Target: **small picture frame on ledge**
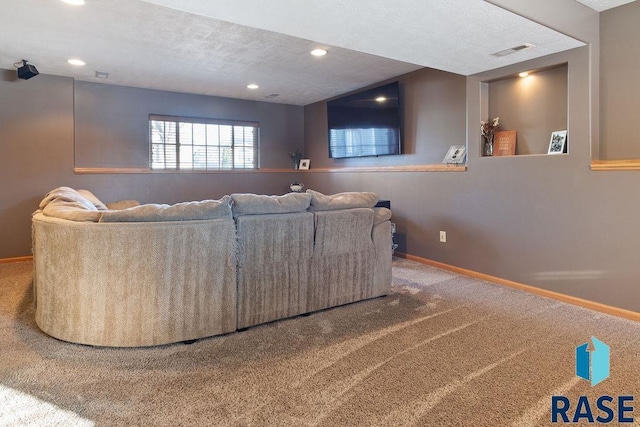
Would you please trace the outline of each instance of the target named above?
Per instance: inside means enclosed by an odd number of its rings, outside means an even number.
[[[466,145],[451,145],[442,163],[447,164],[463,164],[466,152]]]
[[[567,140],[567,130],[560,131],[556,131],[552,132],[551,138],[548,150],[548,154],[561,154],[567,152],[567,148],[566,144]]]
[[[310,159],[300,159],[299,168],[301,170],[309,170],[310,164]]]

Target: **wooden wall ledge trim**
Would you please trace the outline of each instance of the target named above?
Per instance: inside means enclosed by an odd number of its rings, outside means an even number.
[[[627,160],[604,160],[592,161],[591,166],[591,170],[596,171],[619,171],[640,170],[640,159],[629,159]]]
[[[600,312],[636,321],[640,321],[640,312],[636,312],[595,302],[572,296],[551,291],[497,277],[467,269],[411,255],[395,252],[399,257],[452,272],[502,285],[534,294]]]
[[[242,174],[251,173],[295,173],[299,172],[306,173],[360,173],[383,172],[464,172],[468,169],[466,165],[439,164],[429,164],[427,165],[380,166],[378,167],[352,167],[330,168],[314,168],[307,170],[300,170],[276,168],[244,169],[222,170],[153,170],[146,168],[96,168],[78,167],[74,168],[74,174],[197,174],[201,173],[208,174],[234,174],[238,173]]]
[[[291,169],[280,169],[272,168],[250,169],[216,170],[153,170],[146,168],[80,168],[76,167],[73,172],[76,174],[232,174],[263,173],[294,173],[298,171]]]
[[[400,166],[358,167],[325,168],[312,168],[301,172],[308,173],[355,173],[364,172],[368,173],[373,172],[463,172],[467,170],[467,165],[439,164],[428,164],[426,165],[406,165]]]

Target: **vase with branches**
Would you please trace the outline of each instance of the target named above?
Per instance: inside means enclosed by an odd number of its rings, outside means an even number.
[[[299,164],[301,159],[303,155],[301,151],[297,148],[294,152],[290,151],[289,155],[293,163],[293,166],[295,170],[299,169]]]
[[[481,133],[484,139],[483,156],[493,156],[493,149],[494,135],[499,129],[499,117],[495,117],[492,121],[481,121],[480,127]]]

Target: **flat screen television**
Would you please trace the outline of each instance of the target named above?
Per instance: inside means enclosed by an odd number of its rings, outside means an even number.
[[[329,143],[329,158],[345,158],[392,155],[402,154],[401,126],[401,104],[399,83],[395,82],[378,87],[335,99],[327,102],[327,108]]]

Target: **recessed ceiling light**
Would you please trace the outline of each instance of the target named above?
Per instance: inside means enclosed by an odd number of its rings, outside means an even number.
[[[523,78],[529,76],[529,72],[525,72],[527,71],[519,73],[519,77]]]
[[[85,64],[85,62],[79,59],[70,59],[66,61],[71,65],[80,66],[84,66]]]
[[[257,89],[260,87],[256,84],[251,83],[253,84],[248,84],[247,87],[249,89],[253,89],[251,90]]]
[[[85,0],[61,0],[64,2],[71,5],[83,5],[85,4]]]
[[[323,56],[327,54],[327,50],[319,48],[317,49],[315,49],[310,52],[312,55],[320,57],[321,56]]]
[[[383,96],[380,96],[375,99],[376,101],[381,103],[385,101],[386,101],[387,98]]]

